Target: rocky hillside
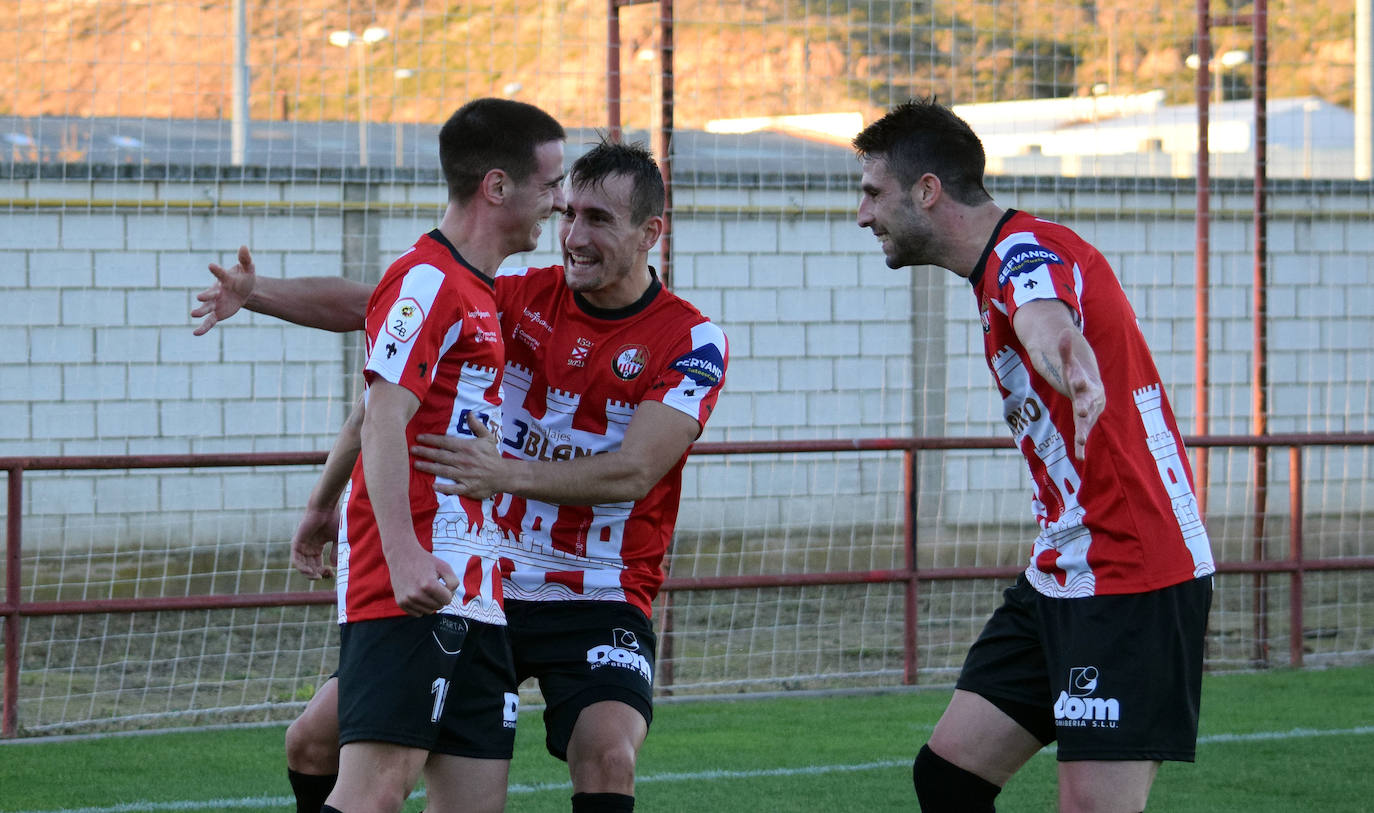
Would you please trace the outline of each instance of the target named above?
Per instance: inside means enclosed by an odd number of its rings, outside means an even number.
[[[676,119],[680,127],[699,127],[712,118],[858,110],[869,116],[895,100],[930,91],[956,103],[1082,94],[1101,84],[1120,94],[1164,87],[1174,102],[1191,99],[1193,75],[1183,62],[1193,49],[1194,5],[1110,0],[986,0],[954,5],[926,0],[755,0],[677,0],[675,30]],[[354,119],[357,115],[361,57],[370,119],[437,122],[464,100],[479,95],[511,95],[541,104],[571,126],[594,126],[605,122],[606,0],[378,0],[374,3],[247,0],[252,118]],[[228,117],[233,4],[224,0],[21,0],[0,35],[12,68],[0,73],[0,114],[204,118]],[[1271,2],[1271,96],[1316,95],[1347,105],[1353,93],[1353,0],[1318,3]],[[624,121],[632,126],[649,126],[655,90],[658,3],[622,9]],[[336,48],[327,43],[329,31],[386,27],[387,39],[365,47]],[[1216,50],[1250,49],[1248,30],[1218,29]],[[1228,95],[1248,96],[1249,66],[1225,77]]]

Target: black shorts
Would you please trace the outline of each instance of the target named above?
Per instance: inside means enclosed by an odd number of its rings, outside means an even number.
[[[530,677],[536,678],[545,701],[546,746],[550,754],[565,761],[572,730],[583,708],[601,701],[618,701],[635,708],[649,724],[652,720],[653,671],[655,664],[656,637],[644,613],[629,603],[612,601],[524,601],[507,599],[505,606],[517,678],[521,682]]]
[[[1213,583],[1209,576],[1147,593],[1056,599],[1038,594],[1023,576],[1004,592],[1004,602],[994,613],[966,657],[956,688],[979,694],[1003,710],[1045,744],[1057,740],[1059,761],[1107,760],[1194,761],[1201,691],[1203,642]]]
[[[341,745],[356,741],[380,741],[456,756],[490,759],[511,759],[519,700],[506,628],[447,614],[348,622],[341,626],[338,709]]]

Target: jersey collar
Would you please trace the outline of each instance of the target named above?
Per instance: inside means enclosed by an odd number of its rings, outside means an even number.
[[[489,288],[494,288],[494,282],[493,278],[485,274],[466,261],[459,252],[442,232],[437,228],[428,233],[428,236],[449,251],[454,260],[484,283]]]
[[[573,292],[573,298],[578,307],[586,314],[595,318],[606,320],[616,320],[625,319],[640,313],[648,307],[663,288],[652,265],[648,267],[651,277],[651,283],[638,300],[628,305],[618,308],[600,308],[587,301],[579,292]]]
[[[978,288],[989,258],[1001,236],[1004,227],[1014,215],[1018,214],[1018,210],[1009,207],[1003,214],[988,241],[976,265],[973,274],[968,278],[972,288]]]

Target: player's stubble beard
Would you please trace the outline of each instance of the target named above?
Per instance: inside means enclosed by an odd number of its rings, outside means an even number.
[[[883,248],[887,265],[893,269],[922,265],[938,265],[935,247],[935,234],[930,222],[915,205],[908,193],[902,199],[893,223],[889,224],[880,239],[885,238]]]

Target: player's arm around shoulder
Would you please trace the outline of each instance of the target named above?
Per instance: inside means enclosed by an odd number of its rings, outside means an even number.
[[[1075,457],[1084,459],[1088,435],[1105,407],[1105,393],[1095,353],[1081,332],[1075,314],[1066,303],[1056,299],[1043,299],[1027,303],[1018,309],[1013,316],[1013,329],[1037,373],[1058,392],[1073,401],[1075,422]]]
[[[647,495],[679,461],[702,432],[723,386],[728,359],[728,342],[721,328],[703,317],[692,308],[692,322],[684,321],[666,332],[679,338],[665,345],[665,359],[672,359],[656,370],[654,379],[640,400],[617,451],[552,464],[510,460],[513,480],[506,492],[562,504],[590,504],[637,501]]]
[[[438,491],[481,499],[498,492],[564,505],[589,505],[636,501],[644,497],[680,459],[700,432],[701,427],[693,417],[656,401],[645,401],[638,406],[618,450],[559,462],[528,461],[501,456],[489,442],[485,429],[478,423],[471,424],[477,439],[423,434],[412,451],[418,458],[415,467],[453,482],[435,484]]]

